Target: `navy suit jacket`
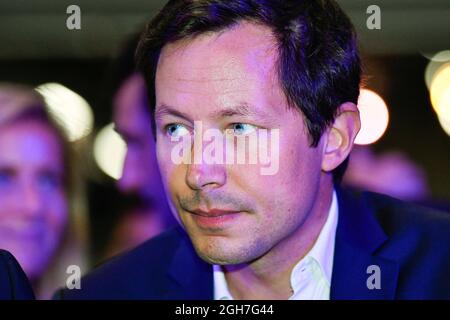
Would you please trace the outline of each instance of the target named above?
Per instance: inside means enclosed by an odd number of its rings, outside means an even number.
[[[339,215],[336,237],[330,299],[450,299],[450,215],[403,202],[386,196],[367,192],[352,194],[338,188]],[[66,299],[213,299],[213,275],[212,266],[199,258],[183,228],[177,227],[105,263],[85,277],[81,279],[81,289],[61,290],[55,294],[55,298]],[[374,275],[373,270],[368,266],[377,266],[380,286],[374,288],[367,285],[368,278]]]
[[[30,285],[27,278],[25,274],[16,260],[9,252],[4,250],[0,250],[0,300],[34,300],[34,295]]]

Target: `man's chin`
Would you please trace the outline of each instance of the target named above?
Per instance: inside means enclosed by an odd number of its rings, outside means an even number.
[[[205,245],[194,245],[195,250],[202,260],[210,264],[221,265],[234,265],[243,263],[253,260],[247,256],[244,250],[240,250],[231,248],[226,246],[222,246],[215,244],[210,243]]]
[[[240,259],[236,259],[236,257],[232,257],[226,256],[208,254],[200,252],[197,251],[197,252],[201,259],[210,264],[217,265],[233,265],[240,264],[245,262]]]

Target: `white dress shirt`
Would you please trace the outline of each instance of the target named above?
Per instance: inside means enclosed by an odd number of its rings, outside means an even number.
[[[330,288],[333,265],[335,238],[338,219],[338,205],[336,192],[334,191],[327,219],[313,247],[294,267],[291,273],[290,282],[293,293],[289,300],[330,300]],[[224,273],[220,265],[213,265],[214,287],[214,300],[234,300],[228,289]]]

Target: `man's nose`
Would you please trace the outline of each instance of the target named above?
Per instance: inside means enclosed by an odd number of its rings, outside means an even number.
[[[203,163],[197,164],[193,163],[188,165],[186,176],[186,182],[191,189],[196,190],[201,190],[219,188],[226,183],[226,170],[225,165],[221,164],[209,164]]]
[[[227,176],[226,165],[222,163],[216,163],[210,160],[208,161],[204,157],[203,152],[208,143],[202,140],[202,135],[196,135],[194,139],[194,143],[192,146],[192,157],[186,173],[186,182],[189,187],[194,190],[202,190],[210,188],[218,188],[222,186],[226,183]]]

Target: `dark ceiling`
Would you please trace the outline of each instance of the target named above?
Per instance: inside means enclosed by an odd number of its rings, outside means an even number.
[[[117,48],[123,37],[135,31],[164,4],[165,0],[45,0],[17,0],[11,1],[1,0],[0,5],[0,59],[55,58],[102,58],[110,56]],[[363,50],[371,54],[402,54],[429,53],[445,49],[450,46],[450,0],[394,0],[379,0],[375,2],[367,0],[340,0],[339,2],[355,24],[361,39]],[[81,10],[81,30],[70,30],[66,29],[67,6],[77,4]],[[381,8],[381,30],[369,30],[366,26],[368,6],[375,3]]]

